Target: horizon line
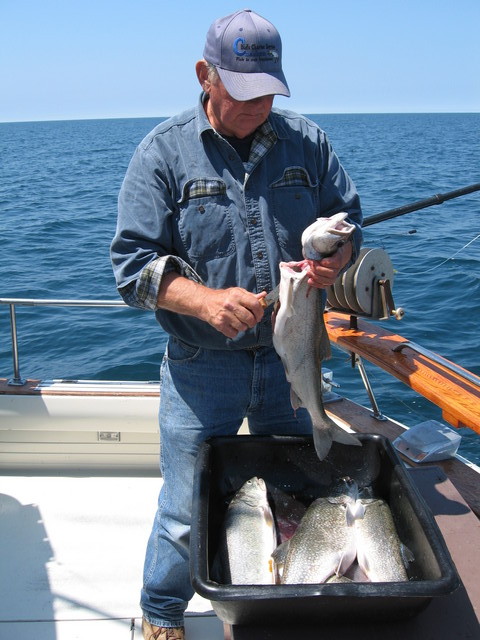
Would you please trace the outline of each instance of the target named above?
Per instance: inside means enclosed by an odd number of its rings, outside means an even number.
[[[472,111],[468,110],[464,111],[344,111],[328,111],[324,112],[302,111],[298,110],[297,113],[304,116],[319,115],[412,115],[453,115],[460,114],[464,115],[475,114],[479,114],[480,111]],[[108,120],[152,119],[167,119],[173,116],[171,115],[164,116],[154,115],[152,116],[113,116],[81,117],[48,118],[37,120],[1,120],[0,124],[24,124],[46,122],[74,122],[85,121]]]

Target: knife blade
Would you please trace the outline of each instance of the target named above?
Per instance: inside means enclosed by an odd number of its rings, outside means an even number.
[[[279,297],[279,289],[280,285],[278,285],[272,289],[265,297],[260,300],[260,304],[265,308],[269,307],[269,306],[277,301]]]

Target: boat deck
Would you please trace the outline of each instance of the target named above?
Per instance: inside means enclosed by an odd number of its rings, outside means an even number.
[[[65,417],[64,410],[49,402],[52,392],[68,397],[71,410],[72,390],[70,384],[61,393],[57,387],[34,392],[33,401],[42,403],[48,421],[49,439],[38,456],[39,444],[31,445],[36,436],[35,427],[17,409],[16,398],[33,392],[22,387],[9,396],[6,381],[0,381],[0,394],[4,394],[5,414],[19,421],[19,429],[3,427],[0,503],[0,638],[20,640],[141,640],[141,613],[138,603],[144,552],[162,480],[156,472],[158,440],[155,411],[151,410],[158,400],[158,390],[126,390],[113,396],[117,406],[127,396],[143,397],[145,420],[139,425],[138,404],[132,405],[130,412],[138,417],[131,428],[137,439],[131,444],[123,434],[118,442],[98,442],[96,425],[83,425],[78,421],[89,406],[77,386],[83,414],[68,411],[79,443],[61,443]],[[325,640],[379,640],[387,635],[395,640],[440,640],[480,638],[480,553],[480,497],[478,493],[478,470],[456,458],[432,466],[423,464],[411,471],[439,525],[463,583],[452,595],[433,600],[424,612],[409,620],[387,624],[360,624],[353,620],[322,624],[321,638]],[[213,613],[210,602],[196,595],[190,604],[186,620],[187,640],[290,640],[299,636],[299,629],[276,628],[273,621],[263,628],[225,627]],[[327,406],[331,416],[363,433],[378,433],[393,439],[402,432],[402,426],[392,421],[378,422],[370,412],[345,399]],[[319,640],[319,628],[301,628],[303,640]],[[100,470],[108,458],[117,462],[108,469]],[[80,466],[78,461],[85,458],[97,467]],[[138,444],[138,434],[144,432],[149,440]],[[140,459],[143,468],[125,463],[131,457],[136,465]],[[113,420],[108,429],[118,429]],[[27,468],[35,459],[36,469]],[[21,458],[27,461],[15,469]]]
[[[18,640],[108,640],[138,640],[141,636],[141,614],[138,603],[144,549],[161,479],[157,477],[73,476],[11,476],[2,476],[0,548],[1,575],[0,598],[0,637]],[[382,640],[386,635],[397,640],[433,639],[440,640],[480,638],[480,553],[480,522],[439,467],[411,469],[414,479],[430,507],[441,530],[463,583],[453,594],[433,600],[425,610],[412,619],[389,623],[359,623],[351,620],[322,624],[322,639]],[[298,637],[299,629],[270,625],[263,627],[225,627],[214,614],[208,601],[196,595],[190,604],[186,620],[187,640],[285,640]],[[307,640],[318,640],[318,625],[302,627],[301,637]]]
[[[123,640],[141,638],[141,613],[138,603],[144,552],[158,495],[161,477],[81,476],[11,476],[1,477],[0,508],[1,517],[0,538],[0,638],[20,640]],[[210,603],[196,595],[190,604],[187,626],[191,640],[215,640],[223,638],[223,625],[212,613]]]

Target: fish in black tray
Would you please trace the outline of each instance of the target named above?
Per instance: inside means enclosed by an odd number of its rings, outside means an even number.
[[[408,581],[406,567],[413,559],[412,552],[400,541],[389,506],[383,499],[363,500],[365,510],[364,517],[355,521],[355,529],[358,564],[371,582],[389,582]]]
[[[349,478],[342,478],[336,483],[328,497],[322,497],[314,500],[307,510],[292,538],[278,547],[273,554],[277,571],[281,576],[280,582],[290,584],[323,583],[333,576],[343,576],[356,560],[356,541],[354,524],[363,514],[363,507],[358,499],[358,485]]]
[[[212,568],[212,577],[220,583],[244,585],[259,584],[274,584],[275,580],[271,555],[277,544],[276,533],[272,511],[268,501],[266,484],[262,478],[251,477],[238,491],[229,504],[220,534],[219,547]]]

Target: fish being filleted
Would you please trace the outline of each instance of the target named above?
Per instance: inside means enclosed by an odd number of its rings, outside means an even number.
[[[370,501],[364,501],[365,512],[363,518],[355,521],[354,525],[357,544],[357,560],[360,567],[371,582],[387,582],[408,581],[406,566],[413,558],[411,552],[400,541],[389,506],[383,499],[375,499]]]
[[[329,452],[333,440],[348,445],[361,445],[360,440],[340,427],[328,417],[324,409],[322,397],[321,366],[322,361],[330,357],[330,344],[323,317],[322,291],[308,285],[308,266],[307,259],[318,260],[335,251],[340,243],[344,243],[346,239],[354,230],[354,226],[343,222],[347,214],[342,213],[330,218],[320,218],[306,229],[302,235],[302,243],[305,260],[301,262],[280,263],[280,272],[279,307],[274,318],[273,344],[284,365],[287,379],[291,387],[291,400],[294,410],[304,406],[312,418],[314,444],[318,456],[322,461]]]
[[[348,479],[341,479],[342,492],[337,491],[330,497],[324,497],[314,500],[307,510],[292,538],[278,547],[272,555],[282,583],[287,584],[321,583],[326,581],[334,575],[338,577],[344,575],[356,559],[356,543],[354,522],[357,515],[355,507],[358,501],[358,488],[355,482]],[[362,517],[363,511],[359,510],[358,517]]]
[[[225,517],[221,533],[218,551],[212,569],[212,575],[218,582],[234,584],[273,584],[275,580],[271,555],[277,544],[276,532],[272,512],[268,501],[266,484],[262,478],[253,477],[242,485],[229,504]]]

